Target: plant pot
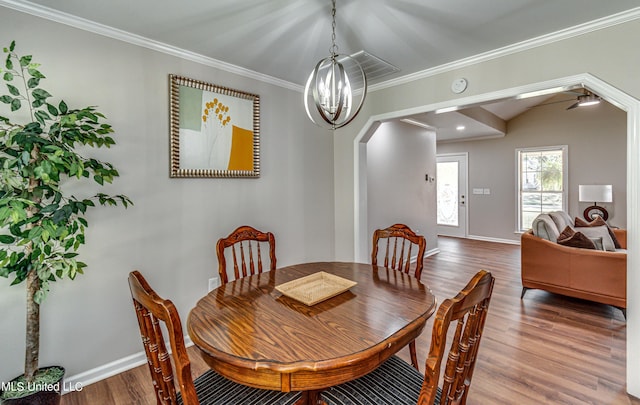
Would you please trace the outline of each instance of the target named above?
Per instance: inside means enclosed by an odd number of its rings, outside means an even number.
[[[8,384],[8,387],[13,387],[13,389],[24,390],[36,389],[36,391],[23,397],[17,398],[3,399],[4,390],[0,391],[0,405],[59,405],[61,400],[62,382],[64,374],[64,368],[59,366],[52,366],[39,369],[39,372],[59,368],[62,372],[59,379],[45,383],[36,381],[32,384],[28,384],[21,380],[22,376],[17,377]]]

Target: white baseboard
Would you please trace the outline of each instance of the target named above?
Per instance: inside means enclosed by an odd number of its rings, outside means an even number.
[[[440,249],[439,248],[435,248],[425,252],[424,258],[425,256],[425,258],[439,253],[440,253]]]
[[[472,235],[468,235],[467,238],[470,239],[484,241],[498,243],[510,244],[515,245],[520,245],[520,241],[518,240],[505,239],[488,237]]]
[[[84,372],[68,377],[64,378],[62,394],[66,394],[70,392],[82,390],[86,386],[118,374],[147,363],[146,353],[142,351]],[[189,337],[185,335],[185,345],[188,347],[194,344]]]

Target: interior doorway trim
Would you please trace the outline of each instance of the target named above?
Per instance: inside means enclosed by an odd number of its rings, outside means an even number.
[[[433,111],[438,109],[483,103],[517,96],[528,93],[543,92],[575,86],[581,86],[595,92],[608,102],[627,112],[627,228],[628,232],[627,281],[627,389],[630,394],[640,398],[640,345],[632,346],[630,342],[640,340],[640,296],[633,290],[640,285],[640,239],[638,235],[640,228],[640,209],[634,209],[640,205],[640,101],[620,90],[588,73],[576,75],[462,98],[371,116],[354,140],[354,256],[357,261],[367,262],[368,238],[367,234],[366,169],[366,144],[382,122],[398,119],[409,115]]]

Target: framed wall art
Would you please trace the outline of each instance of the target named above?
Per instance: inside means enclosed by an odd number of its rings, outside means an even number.
[[[260,135],[259,131],[260,109],[259,96],[175,75],[169,75],[170,87],[170,177],[260,177]]]

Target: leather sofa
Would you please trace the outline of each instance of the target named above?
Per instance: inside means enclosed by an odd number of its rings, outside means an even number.
[[[545,217],[534,223],[533,228],[521,235],[521,259],[522,299],[528,289],[542,289],[550,292],[610,305],[621,309],[626,319],[626,278],[627,266],[626,243],[626,230],[612,228],[620,248],[613,251],[586,249],[560,245],[555,241],[566,225],[573,226],[573,222],[565,212],[540,214]],[[578,231],[584,228],[573,228]],[[550,214],[556,214],[552,218]]]

